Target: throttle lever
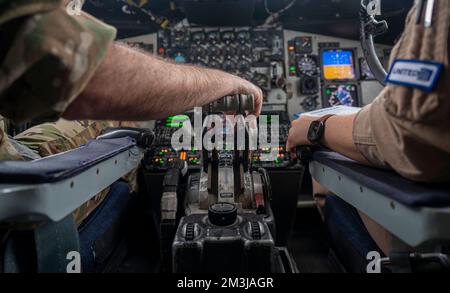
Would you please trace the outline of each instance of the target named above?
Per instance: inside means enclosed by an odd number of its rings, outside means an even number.
[[[129,137],[135,140],[137,145],[142,148],[146,149],[151,147],[155,139],[155,134],[151,131],[147,129],[133,128],[128,128],[109,128],[105,130],[103,134],[97,137],[97,140],[117,139],[120,138]]]

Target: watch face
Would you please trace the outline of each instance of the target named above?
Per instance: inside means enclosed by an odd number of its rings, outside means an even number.
[[[313,123],[312,121],[308,134],[308,140],[312,142],[313,143],[317,143],[321,140],[323,133],[323,123],[322,123],[319,121],[314,121]]]

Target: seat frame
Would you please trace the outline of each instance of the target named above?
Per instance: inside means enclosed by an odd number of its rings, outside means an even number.
[[[312,176],[315,180],[331,192],[332,192],[379,224],[403,242],[412,248],[427,247],[450,243],[450,207],[439,208],[421,207],[409,207],[385,195],[371,189],[326,165],[316,161],[312,161],[309,168]]]
[[[103,190],[119,179],[138,167],[143,157],[142,149],[136,146],[130,148],[85,170],[78,175],[52,183],[32,184],[0,184],[0,222],[7,222],[22,223],[26,224],[47,221],[57,222],[63,219]]]

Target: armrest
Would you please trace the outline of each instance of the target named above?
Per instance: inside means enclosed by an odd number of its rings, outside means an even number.
[[[101,191],[137,167],[143,156],[142,152],[131,138],[125,138],[106,140],[93,140],[86,145],[69,152],[30,162],[14,162],[10,161],[0,162],[0,221],[33,222],[46,220],[59,221],[68,215]]]
[[[335,153],[316,152],[310,166],[310,170],[312,177],[329,190],[357,209],[364,213],[408,245],[415,247],[432,242],[450,242],[450,189],[446,186],[428,186],[409,181],[390,171],[385,171],[362,166]]]

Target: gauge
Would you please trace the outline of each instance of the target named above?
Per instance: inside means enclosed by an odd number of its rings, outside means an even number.
[[[311,77],[307,76],[302,78],[300,84],[300,91],[302,95],[313,95],[318,93],[319,89],[319,82],[317,77]]]
[[[263,58],[262,56],[262,52],[258,51],[253,51],[252,58],[253,62],[255,63],[259,63],[261,62]]]
[[[311,54],[313,51],[313,42],[311,37],[299,37],[295,39],[295,43],[296,53],[301,54]]]
[[[239,50],[239,55],[244,56],[251,56],[252,51],[251,46],[247,45],[241,45],[240,47],[239,45],[238,52]]]
[[[325,90],[325,98],[328,105],[325,106],[337,106],[341,105],[348,106],[358,107],[359,103],[358,102],[358,93],[356,85],[348,84],[350,85],[329,85]]]
[[[240,60],[242,61],[239,61],[237,66],[237,70],[241,72],[245,72],[249,70],[250,70],[251,65],[249,61],[245,60]]]
[[[297,71],[299,75],[314,76],[318,75],[318,67],[316,59],[313,56],[305,55],[304,56],[299,58],[297,62]]]
[[[251,35],[249,31],[240,31],[239,33],[238,31],[236,38],[238,41],[238,42],[242,44],[243,43],[249,42],[251,38]]]
[[[269,41],[271,38],[268,34],[267,32],[261,31],[254,31],[253,36],[253,43],[255,47],[266,47],[271,46],[271,42]]]
[[[208,32],[206,36],[206,40],[209,42],[216,43],[219,41],[220,37],[220,33],[217,31],[212,31]]]
[[[199,46],[197,46],[192,49],[192,55],[197,56],[204,56],[206,51],[203,47]]]
[[[233,40],[234,42],[235,37],[235,33],[232,31],[224,31],[226,32],[222,32],[222,34],[221,38],[224,43],[228,44],[232,42]]]
[[[208,64],[208,62],[207,57],[199,55],[194,58],[193,63],[200,66],[207,66]]]
[[[203,32],[194,32],[192,35],[192,42],[197,43],[195,44],[199,44],[205,41],[206,37],[205,33]]]
[[[172,33],[172,44],[177,47],[182,47],[188,44],[189,42],[189,35],[187,31],[181,30],[177,30]]]
[[[231,46],[225,46],[223,49],[223,54],[226,56],[232,56],[236,55],[236,52],[237,50]]]
[[[222,55],[222,50],[218,47],[214,45],[208,47],[208,54],[211,56],[218,56]]]
[[[213,60],[209,62],[208,67],[215,68],[215,69],[219,69],[221,68],[221,64],[220,62],[216,60]]]
[[[308,112],[313,111],[317,109],[319,105],[318,98],[320,97],[316,96],[313,96],[305,98],[301,104],[304,110]]]
[[[236,64],[231,60],[226,60],[223,64],[222,68],[224,71],[231,72],[235,70],[236,68]]]

